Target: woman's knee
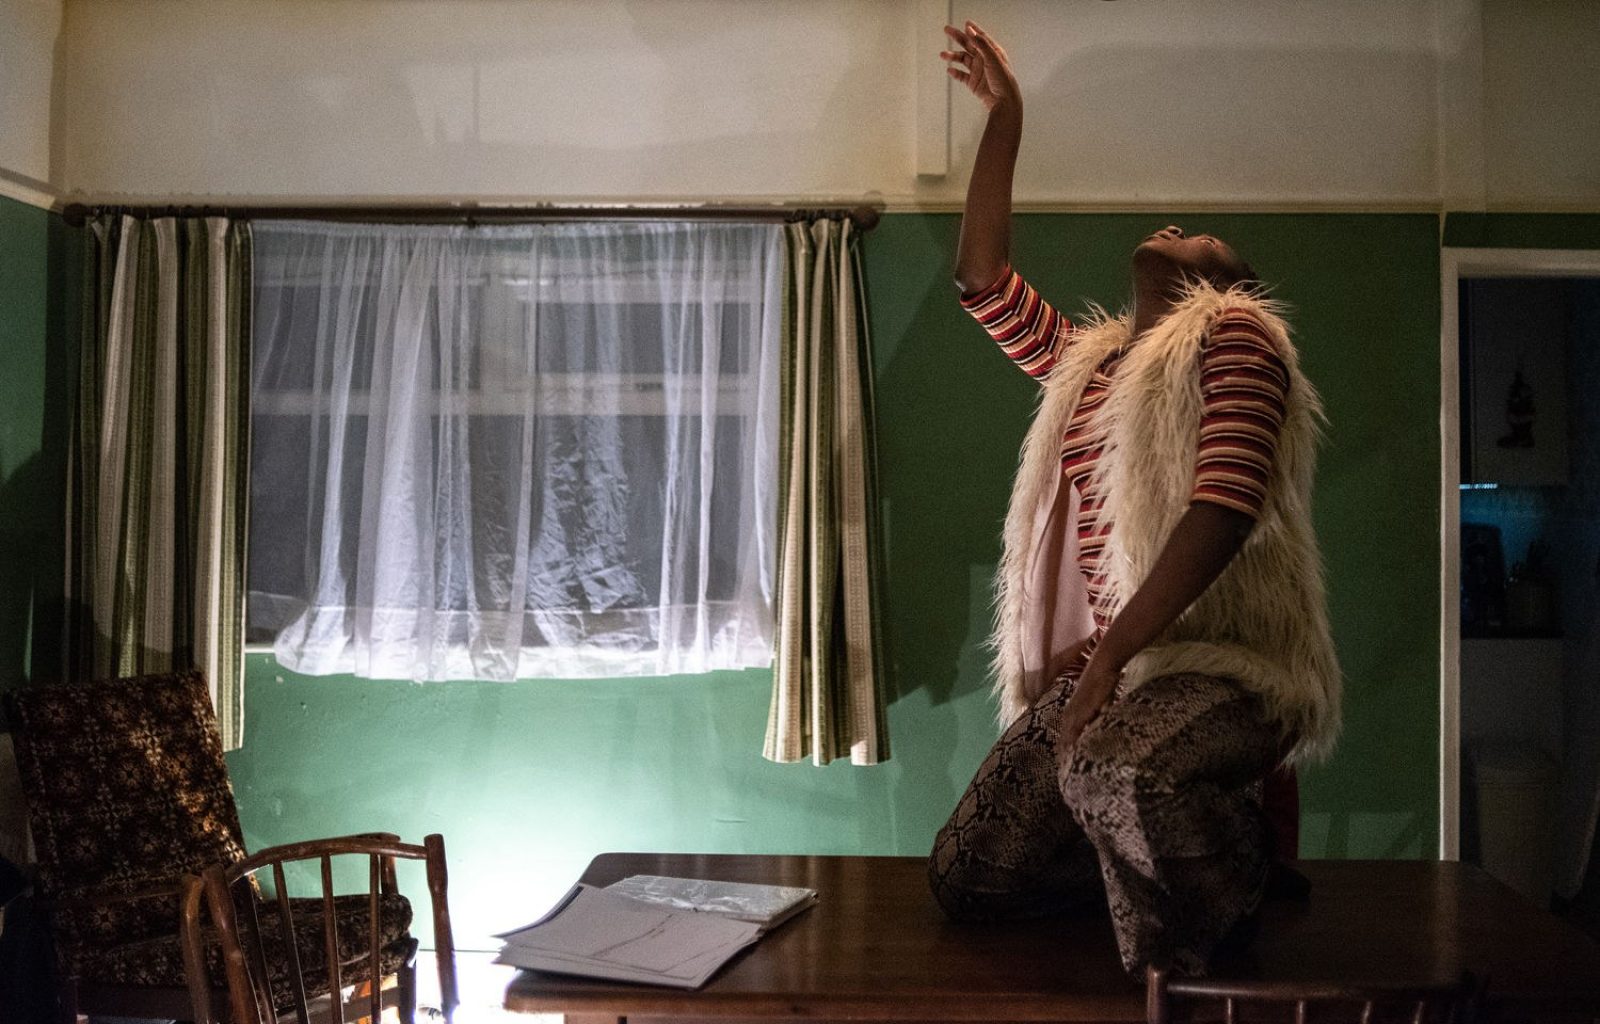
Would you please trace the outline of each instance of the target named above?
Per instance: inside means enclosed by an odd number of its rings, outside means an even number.
[[[1134,754],[1134,748],[1116,725],[1103,716],[1091,723],[1082,733],[1058,772],[1058,783],[1062,798],[1081,825],[1085,825],[1084,816],[1088,812],[1126,805],[1135,798],[1140,788],[1140,776],[1147,768]]]
[[[928,860],[928,878],[930,890],[935,900],[948,917],[956,921],[973,921],[982,920],[990,916],[984,897],[986,881],[978,865],[941,842],[937,842]]]

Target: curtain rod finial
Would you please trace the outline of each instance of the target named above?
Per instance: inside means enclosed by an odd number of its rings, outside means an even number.
[[[860,206],[853,209],[850,214],[852,220],[857,228],[864,231],[869,231],[876,227],[881,218],[881,213],[878,209],[868,206]]]

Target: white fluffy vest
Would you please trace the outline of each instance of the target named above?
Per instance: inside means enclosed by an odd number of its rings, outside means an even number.
[[[1339,731],[1341,679],[1327,625],[1321,560],[1311,522],[1310,496],[1323,413],[1317,393],[1299,369],[1297,355],[1275,303],[1235,290],[1223,294],[1202,284],[1191,289],[1167,317],[1132,345],[1118,367],[1101,415],[1108,417],[1106,451],[1099,466],[1112,528],[1105,552],[1114,608],[1120,608],[1147,577],[1169,534],[1190,503],[1201,410],[1199,351],[1208,327],[1225,308],[1248,307],[1263,320],[1288,369],[1287,408],[1261,516],[1238,554],[1214,582],[1159,639],[1129,662],[1122,680],[1125,690],[1165,674],[1193,672],[1234,678],[1259,695],[1294,744],[1293,761],[1326,756]],[[1025,711],[1024,684],[1043,673],[1054,655],[1092,631],[1081,573],[1076,569],[1076,490],[1061,486],[1060,445],[1067,424],[1095,367],[1130,340],[1129,321],[1099,315],[1083,326],[1041,389],[1041,402],[1024,444],[1005,527],[1004,550],[996,584],[995,671],[1002,726]]]

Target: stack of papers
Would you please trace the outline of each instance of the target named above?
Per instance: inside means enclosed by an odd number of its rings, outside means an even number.
[[[739,951],[754,943],[767,928],[816,903],[814,890],[645,876],[634,876],[605,889],[579,884],[540,921],[499,936],[505,943],[495,962],[528,969],[685,988],[698,988]]]

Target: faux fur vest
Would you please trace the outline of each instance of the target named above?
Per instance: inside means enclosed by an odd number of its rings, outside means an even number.
[[[1025,441],[1005,526],[1003,556],[996,578],[995,667],[1002,727],[1024,712],[1026,683],[1038,681],[1056,654],[1092,632],[1085,586],[1077,566],[1076,488],[1061,486],[1060,447],[1067,424],[1093,371],[1111,353],[1127,346],[1100,414],[1108,418],[1105,452],[1097,467],[1112,528],[1104,550],[1112,608],[1118,610],[1146,579],[1170,533],[1190,504],[1202,404],[1199,357],[1207,329],[1224,310],[1243,307],[1259,316],[1288,368],[1286,410],[1261,515],[1234,560],[1166,632],[1129,663],[1123,675],[1123,692],[1159,675],[1193,672],[1234,678],[1263,698],[1270,713],[1295,740],[1291,761],[1328,754],[1339,731],[1341,679],[1327,625],[1321,560],[1311,522],[1310,497],[1323,416],[1318,394],[1302,373],[1277,304],[1236,290],[1224,293],[1204,285],[1194,287],[1154,329],[1132,342],[1128,319],[1098,314],[1080,329],[1041,389],[1040,404]]]

